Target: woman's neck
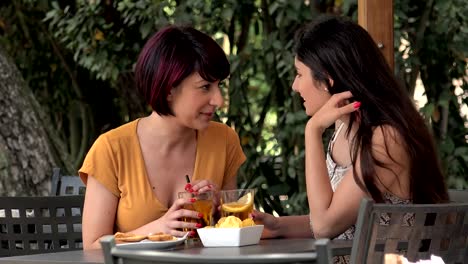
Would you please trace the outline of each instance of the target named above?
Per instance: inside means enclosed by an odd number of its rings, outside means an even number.
[[[343,123],[346,128],[348,127],[349,123],[350,116],[349,115],[345,115],[341,117],[337,120],[336,120],[335,124],[337,127]]]
[[[348,115],[344,115],[346,116],[343,116],[335,122],[335,129],[338,129],[342,124],[343,126],[342,131],[348,131],[350,123],[350,116]],[[358,122],[355,122],[351,125],[354,127],[352,127],[348,136],[349,137],[343,136],[348,139],[353,137],[356,132],[358,128],[359,124]],[[343,134],[345,134],[344,132]]]
[[[193,144],[197,136],[197,131],[194,129],[186,127],[176,121],[175,116],[161,116],[154,112],[147,117],[143,119],[139,122],[143,121],[139,128],[140,135],[147,139],[147,143],[160,150],[161,152],[166,153],[175,149],[181,148],[183,149],[192,144]]]

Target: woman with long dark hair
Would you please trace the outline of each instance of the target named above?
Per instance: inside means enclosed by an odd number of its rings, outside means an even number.
[[[310,216],[290,216],[276,218],[268,214],[254,212],[252,216],[258,222],[265,223],[264,237],[320,237],[352,239],[360,202],[365,196],[381,203],[439,203],[448,201],[447,188],[442,174],[431,134],[411,99],[398,83],[380,51],[366,30],[346,18],[325,16],[301,28],[297,33],[295,39],[295,65],[297,72],[292,88],[303,97],[306,112],[310,117],[305,129],[305,144],[306,182]],[[329,143],[326,154],[323,148],[322,135],[325,129],[335,124],[335,132]]]

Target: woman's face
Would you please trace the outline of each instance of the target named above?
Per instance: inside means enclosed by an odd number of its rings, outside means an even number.
[[[295,57],[295,66],[297,73],[291,88],[296,92],[299,93],[305,102],[304,103],[305,110],[307,115],[311,116],[317,112],[328,100],[331,96],[324,84],[313,79],[311,69]]]
[[[213,117],[216,109],[223,105],[223,98],[219,86],[219,81],[209,82],[205,80],[196,72],[190,75],[181,82],[177,87],[173,88],[168,98],[169,103],[176,118],[182,125],[195,129],[201,130],[206,128]]]

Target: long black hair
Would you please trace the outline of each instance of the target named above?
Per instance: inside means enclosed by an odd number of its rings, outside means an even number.
[[[353,100],[361,102],[360,112],[351,113],[347,136],[354,123],[358,122],[358,129],[351,142],[351,157],[354,173],[354,179],[361,188],[370,194],[375,201],[383,202],[382,194],[376,186],[377,180],[375,166],[387,168],[385,164],[374,157],[372,149],[372,138],[374,129],[386,125],[395,129],[403,140],[402,145],[406,150],[409,158],[410,192],[411,199],[415,203],[436,203],[449,201],[444,175],[442,174],[433,139],[425,123],[408,94],[398,83],[380,51],[367,31],[355,23],[343,17],[323,16],[299,29],[295,38],[295,52],[298,59],[310,68],[313,78],[327,86],[331,95],[349,90],[353,95]],[[355,163],[359,152],[362,182],[357,175]],[[333,86],[329,81],[330,77],[333,81]],[[384,129],[384,140],[387,136]]]

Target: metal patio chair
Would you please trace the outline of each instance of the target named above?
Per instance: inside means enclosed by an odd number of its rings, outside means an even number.
[[[404,255],[411,262],[423,259],[430,259],[432,254],[442,257],[446,264],[455,263],[468,263],[468,203],[424,204],[407,204],[403,205],[389,204],[378,204],[368,199],[364,199],[361,204],[356,227],[356,235],[353,242],[351,257],[351,263],[383,263],[385,253],[393,253]],[[383,224],[381,219],[385,214],[390,219]]]
[[[71,176],[61,175],[61,168],[53,168],[53,174],[51,184],[51,195],[63,196],[64,195],[84,195],[85,193],[86,187],[79,176]]]
[[[450,200],[451,202],[462,203],[468,203],[468,190],[463,190],[449,189],[449,194]]]
[[[81,195],[77,196],[56,196],[34,197],[0,197],[0,257],[65,251],[82,249],[82,234],[81,227],[84,196]]]

